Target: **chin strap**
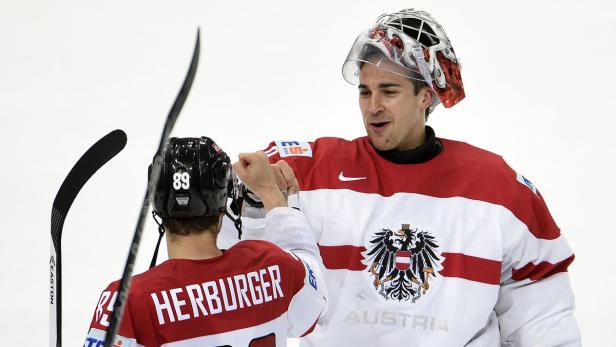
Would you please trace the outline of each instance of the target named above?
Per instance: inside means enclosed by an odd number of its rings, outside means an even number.
[[[235,217],[227,210],[225,210],[225,214],[232,222],[233,220],[234,225],[238,232],[238,239],[241,239],[242,233],[242,223],[241,216],[243,200],[242,196],[234,196],[229,206],[231,210],[237,217]]]
[[[242,233],[242,222],[241,220],[242,206],[245,200],[242,194],[242,190],[243,184],[239,183],[237,176],[233,172],[232,178],[229,182],[228,189],[228,196],[231,200],[229,207],[233,213],[236,217],[229,213],[228,209],[225,209],[225,214],[233,223],[238,232],[238,239],[241,239]]]
[[[162,220],[158,214],[154,211],[152,211],[152,216],[154,220],[158,226],[159,237],[157,242],[153,256],[150,264],[150,268],[154,267],[156,264],[158,252],[161,240],[163,235],[165,231],[162,222]]]
[[[225,211],[225,215],[231,220],[233,221],[234,225],[238,232],[238,239],[241,239],[242,233],[242,226],[241,215],[239,215],[236,217],[235,217],[227,211]]]
[[[241,195],[240,195],[244,200],[250,207],[259,208],[263,208],[264,206],[259,197],[257,196],[251,191],[243,184],[241,184],[240,191]],[[286,194],[285,197],[286,199]]]

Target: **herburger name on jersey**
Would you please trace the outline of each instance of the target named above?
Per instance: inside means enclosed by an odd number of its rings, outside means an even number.
[[[219,279],[158,292],[151,293],[151,297],[156,309],[159,324],[163,325],[172,322],[185,320],[202,316],[212,315],[262,304],[285,296],[280,285],[281,279],[279,265],[273,265],[259,270]]]
[[[200,283],[191,284],[181,287],[157,291],[150,294],[151,300],[155,308],[159,324],[163,325],[175,322],[204,316],[213,315],[262,304],[285,297],[281,285],[281,277],[279,265],[273,265],[261,269]],[[108,314],[103,311],[111,312],[117,296],[117,292],[105,291],[101,296],[95,313],[97,321],[104,326],[109,326]]]
[[[438,245],[434,236],[429,232],[410,227],[410,224],[403,224],[397,232],[385,227],[376,232],[370,241],[364,256],[368,263],[368,270],[374,279],[373,285],[378,294],[387,300],[392,299],[400,301],[409,301],[413,303],[429,290],[429,280],[437,277],[441,259],[437,253]]]

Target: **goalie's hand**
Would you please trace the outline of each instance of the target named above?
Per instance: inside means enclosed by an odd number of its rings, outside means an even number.
[[[277,183],[280,190],[288,195],[294,194],[298,192],[300,187],[297,179],[295,175],[293,170],[286,161],[280,159],[279,161],[271,165],[274,171]]]
[[[278,185],[275,170],[270,164],[266,155],[262,152],[255,152],[253,153],[240,153],[238,162],[233,164],[233,168],[237,175],[247,188],[260,198],[267,212],[276,207],[282,207],[287,206],[287,202]]]

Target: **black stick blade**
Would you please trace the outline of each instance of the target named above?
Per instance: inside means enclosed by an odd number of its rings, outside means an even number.
[[[109,133],[99,140],[85,152],[73,167],[63,182],[55,198],[53,203],[51,225],[52,239],[57,250],[64,219],[79,192],[88,180],[106,163],[120,152],[125,146],[127,141],[127,137],[124,131],[118,129]]]
[[[114,130],[99,140],[85,152],[73,167],[63,182],[53,202],[51,218],[50,271],[50,347],[61,347],[62,343],[62,280],[61,237],[65,218],[78,193],[89,179],[107,162],[116,155],[125,147],[127,140],[126,134],[121,130]]]

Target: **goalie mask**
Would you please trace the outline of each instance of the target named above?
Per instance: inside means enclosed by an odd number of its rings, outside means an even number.
[[[174,138],[170,139],[165,148],[161,172],[154,196],[154,212],[162,218],[171,217],[176,218],[206,216],[215,216],[226,210],[227,197],[232,188],[233,182],[230,159],[222,149],[211,139],[207,137],[195,138]]]
[[[348,83],[359,84],[359,76],[361,67],[365,62],[387,71],[412,79],[424,81],[431,89],[434,96],[432,104],[429,108],[429,113],[441,102],[447,109],[463,99],[465,95],[461,77],[459,61],[443,28],[426,12],[408,9],[393,13],[381,15],[373,27],[363,32],[358,36],[349,53],[342,68],[343,76]]]

